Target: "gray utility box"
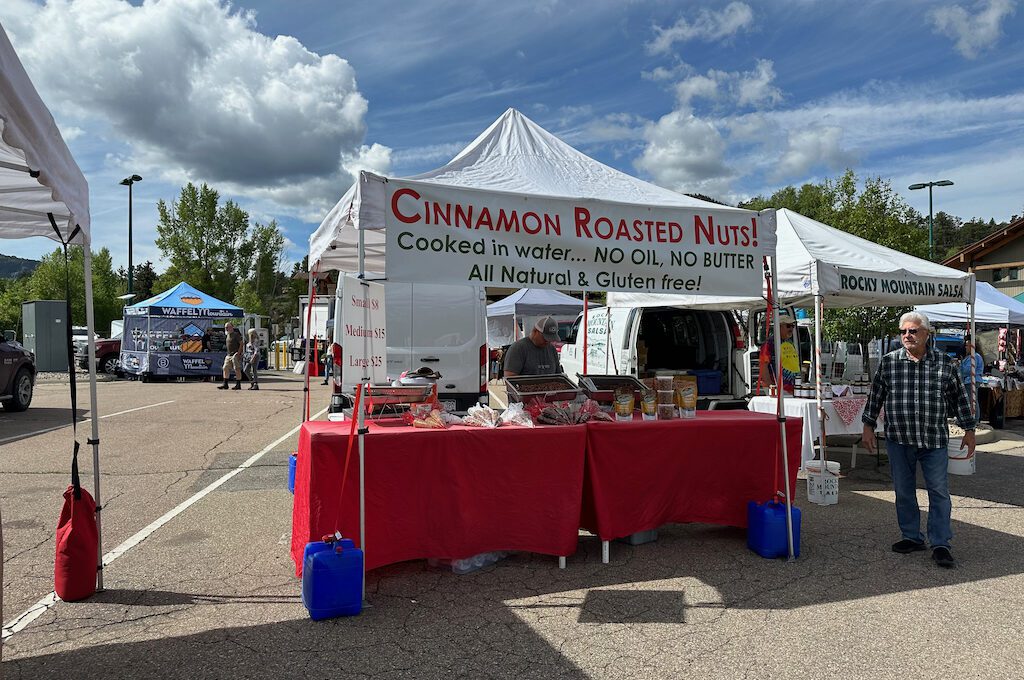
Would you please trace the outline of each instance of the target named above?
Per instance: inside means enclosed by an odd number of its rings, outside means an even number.
[[[68,371],[67,350],[68,334],[67,303],[62,300],[39,300],[23,302],[22,317],[24,346],[35,354],[36,370],[41,372],[52,371]]]

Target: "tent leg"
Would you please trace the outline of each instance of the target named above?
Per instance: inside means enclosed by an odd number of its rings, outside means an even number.
[[[786,420],[784,414],[784,390],[779,379],[778,389],[777,414],[780,431],[780,444],[782,448],[783,471],[788,549],[788,562],[796,559],[795,554],[792,519],[792,505],[789,472],[788,451],[786,427]],[[781,377],[781,339],[779,333],[779,306],[776,276],[776,258],[772,256],[768,258],[770,264],[772,301],[776,308],[772,314],[775,356],[775,375]]]
[[[602,564],[609,564],[609,541],[603,539],[602,543]]]
[[[86,314],[87,328],[87,347],[89,368],[91,436],[90,442],[93,453],[94,498],[96,503],[96,519],[98,539],[97,570],[97,591],[104,590],[103,577],[102,510],[100,480],[99,436],[97,396],[96,365],[94,331],[95,327],[93,293],[91,245],[87,243],[83,247]],[[70,370],[74,370],[73,365]]]

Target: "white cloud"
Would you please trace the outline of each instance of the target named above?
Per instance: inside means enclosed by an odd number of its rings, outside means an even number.
[[[1015,13],[1015,0],[988,0],[987,2],[977,3],[978,12],[973,14],[959,5],[937,8],[928,14],[936,32],[956,40],[955,47],[966,59],[975,59],[980,52],[993,48],[1002,35],[1001,24],[1004,19]]]
[[[741,74],[736,80],[737,103],[741,106],[773,105],[782,101],[782,93],[778,88],[772,85],[775,75],[773,64],[770,60],[760,59],[757,63],[755,70]]]
[[[656,122],[648,125],[644,132],[644,138],[647,144],[642,155],[634,163],[638,169],[649,174],[657,184],[682,192],[716,194],[726,189],[733,174],[723,161],[727,145],[718,130],[712,123],[701,119],[686,111],[677,110],[666,115]]]
[[[823,126],[790,130],[787,147],[780,157],[776,166],[770,177],[775,180],[780,180],[805,177],[812,169],[824,167],[830,170],[841,170],[852,165],[855,160],[853,155],[843,150],[840,144],[843,130],[836,126]]]
[[[52,0],[38,7],[22,0],[5,0],[5,24],[27,69],[50,105],[84,125],[88,122],[130,148],[125,155],[136,171],[168,179],[202,181],[247,195],[280,197],[283,205],[325,211],[337,199],[350,177],[348,168],[361,162],[386,163],[388,153],[380,146],[364,147],[367,102],[357,87],[355,72],[348,62],[334,55],[319,56],[289,36],[269,37],[258,32],[254,13],[236,10],[221,0],[165,0],[134,6],[120,0]]]
[[[651,54],[660,54],[669,52],[675,43],[696,40],[707,42],[724,39],[753,26],[753,12],[747,4],[740,2],[732,2],[718,13],[707,9],[701,9],[696,18],[691,22],[681,16],[672,27],[665,28],[654,26],[656,37],[645,46]]]

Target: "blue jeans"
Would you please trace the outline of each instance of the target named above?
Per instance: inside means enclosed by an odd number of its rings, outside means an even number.
[[[888,440],[886,445],[890,463],[896,499],[897,518],[903,538],[918,542],[924,542],[920,524],[920,511],[916,494],[917,463],[921,466],[929,499],[928,524],[928,541],[933,549],[940,546],[949,547],[952,536],[951,523],[951,501],[949,491],[947,468],[947,448],[925,449]]]

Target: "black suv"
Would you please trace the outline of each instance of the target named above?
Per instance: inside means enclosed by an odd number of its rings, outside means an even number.
[[[28,408],[32,400],[36,371],[34,354],[15,341],[0,339],[0,401],[6,411],[23,411]]]

